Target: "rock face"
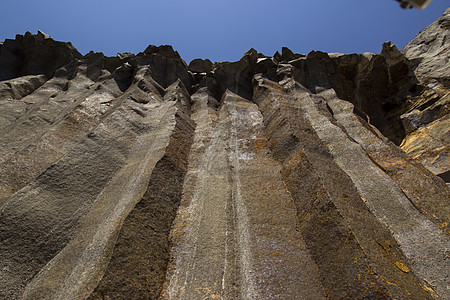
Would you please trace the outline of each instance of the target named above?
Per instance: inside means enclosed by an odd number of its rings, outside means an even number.
[[[91,52],[82,57],[69,43],[57,42],[41,32],[36,35],[28,33],[0,45],[0,299],[404,299],[450,299],[450,225],[450,192],[444,180],[449,180],[449,92],[448,67],[448,11],[401,51],[387,42],[380,54],[329,54],[315,51],[303,56],[284,48],[269,58],[250,48],[238,62],[215,62],[197,59],[187,65],[170,46],[150,46],[140,54],[121,53],[114,58]]]
[[[433,172],[444,178],[449,182],[450,162],[450,153],[448,147],[450,143],[450,120],[449,116],[450,108],[450,7],[441,17],[417,35],[402,51],[408,59],[412,62],[415,75],[421,83],[421,94],[417,97],[410,98],[401,112],[401,120],[405,129],[406,136],[401,145],[403,150],[419,161]]]

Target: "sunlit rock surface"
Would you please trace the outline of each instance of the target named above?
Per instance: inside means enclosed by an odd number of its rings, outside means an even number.
[[[91,52],[83,56],[69,43],[56,42],[44,33],[20,35],[0,45],[0,299],[434,299],[450,299],[450,193],[445,181],[449,182],[449,28],[447,12],[400,51],[388,41],[380,54],[330,54],[314,51],[306,55],[296,54],[284,47],[271,58],[251,49],[237,62],[212,62],[198,58],[187,65],[171,46],[150,46],[140,54],[121,53],[114,58]]]
[[[401,145],[402,149],[429,169],[434,173],[438,174],[448,182],[450,182],[450,153],[449,149],[450,139],[450,37],[450,7],[441,17],[418,34],[402,51],[412,63],[414,72],[421,84],[421,92],[418,97],[414,97],[406,102],[402,112],[401,119],[407,135]]]

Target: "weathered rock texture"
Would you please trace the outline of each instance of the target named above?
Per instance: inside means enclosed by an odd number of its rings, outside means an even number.
[[[450,144],[450,39],[450,7],[444,15],[417,35],[402,51],[412,64],[414,72],[420,82],[421,92],[419,96],[407,100],[399,112],[402,124],[405,129],[406,136],[401,145],[402,149],[419,161],[433,172],[441,176],[450,182],[450,154],[448,145]]]
[[[70,43],[57,42],[41,32],[36,35],[28,33],[0,45],[0,299],[423,299],[450,299],[450,272],[450,192],[444,180],[449,180],[449,12],[423,31],[402,52],[387,42],[380,54],[329,54],[315,51],[303,56],[285,48],[268,58],[251,48],[238,62],[215,62],[197,59],[187,65],[170,46],[150,46],[140,54],[121,53],[114,58],[91,52],[82,57]]]

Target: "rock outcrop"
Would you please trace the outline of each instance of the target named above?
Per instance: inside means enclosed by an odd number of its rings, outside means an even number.
[[[433,172],[450,182],[450,153],[448,147],[450,143],[450,120],[449,116],[450,108],[450,7],[441,17],[418,34],[402,51],[412,63],[414,72],[421,84],[421,92],[419,96],[409,99],[399,114],[405,130],[406,136],[402,142],[401,148]]]
[[[296,54],[285,47],[270,58],[250,48],[238,62],[215,62],[196,58],[188,66],[171,46],[150,46],[140,54],[122,53],[113,58],[92,52],[83,56],[69,43],[58,42],[43,33],[23,35],[0,45],[0,299],[395,299],[450,299],[450,226],[449,155],[448,9],[443,17],[422,32],[401,51],[389,42],[384,44],[382,53],[344,54],[313,51],[307,55]]]

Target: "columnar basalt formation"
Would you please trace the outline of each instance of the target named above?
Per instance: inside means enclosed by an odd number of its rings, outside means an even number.
[[[238,62],[215,62],[196,58],[188,66],[171,46],[150,46],[140,54],[121,53],[114,58],[91,52],[83,56],[69,43],[58,42],[43,33],[19,35],[0,44],[0,299],[434,299],[450,299],[450,192],[446,183],[450,181],[449,132],[449,11],[422,32],[401,51],[389,42],[384,44],[380,54],[330,54],[314,51],[306,55],[296,54],[285,47],[270,58],[251,48]]]

